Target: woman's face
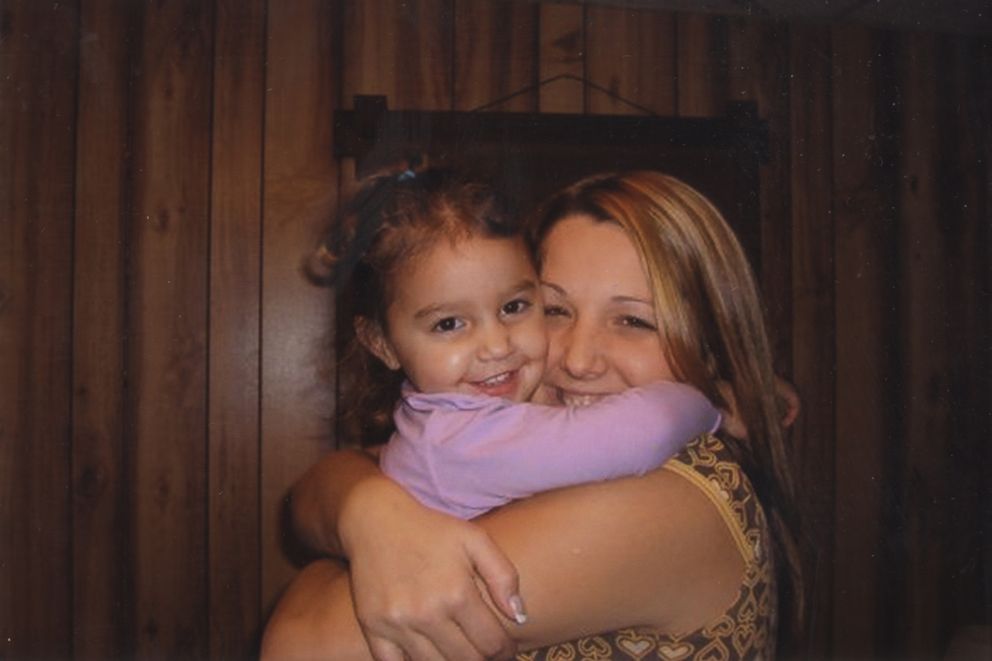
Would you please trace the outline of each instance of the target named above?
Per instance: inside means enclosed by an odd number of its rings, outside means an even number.
[[[572,215],[558,221],[543,242],[543,268],[541,276],[549,338],[548,362],[544,380],[547,389],[543,394],[567,404],[586,404],[602,396],[659,380],[672,380],[673,376],[663,352],[651,290],[634,245],[622,228],[612,223],[598,221],[587,215]]]

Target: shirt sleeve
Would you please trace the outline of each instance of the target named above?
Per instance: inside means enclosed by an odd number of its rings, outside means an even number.
[[[701,393],[688,385],[672,382],[660,382],[609,396],[585,407],[560,407],[504,402],[469,417],[444,439],[433,438],[418,447],[422,490],[432,490],[436,506],[468,519],[507,502],[564,486],[642,474],[661,465],[693,438],[718,428],[721,415]],[[431,428],[424,428],[425,435],[431,436]]]

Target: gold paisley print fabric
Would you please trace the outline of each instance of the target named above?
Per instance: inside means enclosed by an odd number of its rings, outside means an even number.
[[[582,638],[518,654],[518,661],[594,661],[617,660],[710,661],[773,660],[775,656],[777,605],[773,563],[769,556],[770,544],[769,532],[764,513],[748,479],[720,440],[714,436],[701,436],[688,444],[681,452],[663,467],[677,473],[697,486],[714,504],[723,517],[745,561],[745,570],[737,596],[726,612],[698,630],[674,635],[643,627],[629,628]]]

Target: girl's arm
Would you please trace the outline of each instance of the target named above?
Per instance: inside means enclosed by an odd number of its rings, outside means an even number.
[[[685,384],[667,381],[627,390],[582,407],[545,406],[492,399],[475,408],[457,406],[447,395],[419,395],[446,409],[439,416],[425,416],[412,408],[398,414],[400,432],[385,448],[382,469],[412,492],[424,504],[463,518],[472,518],[508,502],[566,486],[643,474],[656,468],[676,454],[691,439],[719,428],[721,416],[701,392]],[[413,424],[403,425],[405,414],[411,416]]]
[[[526,625],[506,624],[507,632],[524,648],[532,648],[622,626],[650,625],[671,631],[691,630],[708,621],[730,603],[739,587],[744,562],[717,507],[700,489],[673,472],[661,469],[646,475],[549,492],[509,505],[476,521],[507,554],[518,569],[528,615]],[[414,564],[387,568],[420,584],[409,591],[422,597],[420,605],[396,604],[379,614],[391,623],[387,638],[414,659],[442,658],[414,646],[448,627],[461,627],[448,609],[439,608],[438,586]],[[347,608],[324,605],[317,609],[321,616],[295,618],[295,640],[315,655],[353,648],[354,639],[330,641],[327,633],[346,630],[338,619]],[[365,520],[365,526],[403,530],[409,535],[406,547],[437,551],[452,538],[437,539],[411,530],[423,514],[442,516],[422,508],[394,512],[395,520],[389,521],[384,507],[377,506],[376,522]],[[361,595],[367,590],[390,591],[389,581],[381,577],[359,576],[353,567],[354,594]],[[293,589],[279,612],[307,612],[307,603],[293,603]],[[363,537],[355,559],[369,551],[370,538]],[[443,654],[447,658],[482,659],[482,655]],[[399,553],[390,561],[397,565],[407,563],[407,554]],[[341,592],[325,596],[331,603],[341,598]],[[297,580],[305,584],[313,580],[304,574]],[[273,620],[283,630],[290,623]],[[439,651],[444,643],[429,648]]]

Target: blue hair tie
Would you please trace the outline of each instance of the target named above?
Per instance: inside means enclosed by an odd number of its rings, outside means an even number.
[[[397,180],[399,182],[410,180],[415,178],[416,174],[412,169],[407,169],[398,175]]]

